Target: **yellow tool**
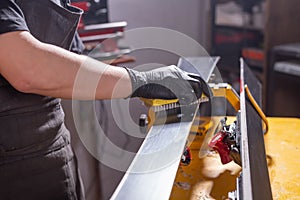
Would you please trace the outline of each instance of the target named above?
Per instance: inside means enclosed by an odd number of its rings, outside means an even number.
[[[185,117],[189,120],[193,120],[195,109],[191,108],[200,104],[209,101],[209,97],[208,97],[203,93],[201,98],[198,100],[188,105],[180,105],[179,100],[177,99],[168,100],[158,99],[150,99],[140,98],[149,109],[148,116],[148,126],[151,127],[155,122],[155,124],[159,124],[177,122],[181,121],[184,117]],[[194,130],[202,130],[203,128],[198,129],[198,123],[196,127],[191,128]],[[191,116],[183,116],[182,111],[183,110],[185,110],[185,115],[190,115]],[[200,118],[197,116],[195,121],[196,121],[200,122]],[[191,111],[190,113],[187,111]],[[203,121],[202,118],[201,121]]]
[[[210,87],[214,97],[222,97],[226,98],[228,102],[232,105],[232,106],[237,112],[240,108],[240,105],[239,96],[236,92],[232,87],[232,86],[227,83],[220,83],[218,84],[209,84]]]
[[[248,97],[252,105],[255,109],[264,122],[265,123],[265,127],[264,134],[267,134],[269,129],[269,126],[268,121],[265,115],[253,97],[247,85],[245,85],[245,90]]]

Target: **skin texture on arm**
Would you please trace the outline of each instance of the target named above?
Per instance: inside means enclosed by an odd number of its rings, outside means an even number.
[[[122,98],[128,97],[132,93],[131,81],[126,69],[119,67],[114,67],[92,59],[82,55],[78,55],[53,45],[43,43],[34,38],[28,31],[17,31],[3,34],[0,35],[0,74],[7,79],[10,84],[18,90],[25,93],[32,93],[47,96],[69,99],[71,98],[83,100],[99,99]]]

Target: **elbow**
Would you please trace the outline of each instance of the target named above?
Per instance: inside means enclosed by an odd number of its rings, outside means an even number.
[[[14,88],[20,92],[25,93],[31,93],[33,92],[32,81],[25,78],[18,78],[18,79],[11,82],[11,83]]]

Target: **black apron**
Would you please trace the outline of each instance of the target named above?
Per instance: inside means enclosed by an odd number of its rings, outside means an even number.
[[[64,114],[60,103],[60,99],[32,94],[26,94],[16,91],[1,75],[0,80],[0,199],[12,199],[16,200],[21,199],[71,199],[77,200],[84,199],[84,196],[76,162],[77,162],[70,145],[70,135],[64,124]],[[66,0],[15,0],[16,4],[20,7],[23,12],[28,27],[32,35],[41,41],[59,46],[66,49],[72,49],[78,52],[82,49],[82,45],[76,34],[76,30],[80,15],[82,11],[70,6]]]

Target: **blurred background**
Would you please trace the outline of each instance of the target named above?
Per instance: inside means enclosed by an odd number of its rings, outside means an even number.
[[[185,34],[204,47],[209,55],[222,57],[217,65],[222,77],[223,81],[231,84],[239,92],[239,58],[242,57],[258,78],[263,87],[263,109],[268,116],[300,117],[299,107],[300,97],[297,87],[300,83],[300,0],[292,0],[190,0],[186,1],[178,0],[128,0],[124,1],[118,0],[72,0],[73,5],[82,8],[85,12],[78,27],[78,31],[85,45],[85,54],[107,63],[114,65],[134,67],[149,63],[165,65],[177,64],[179,57],[171,53],[156,49],[131,50],[130,44],[125,45],[119,41],[126,39],[126,32],[136,28],[151,27],[167,28]],[[120,181],[124,173],[106,166],[93,158],[79,139],[74,125],[70,100],[63,103],[66,114],[67,125],[73,136],[72,142],[79,159],[80,167],[88,200],[97,199],[109,199]],[[97,101],[95,106],[99,124],[105,128],[107,136],[120,147],[129,151],[136,152],[143,140],[139,138],[131,137],[122,132],[115,123],[110,109],[111,101]],[[147,112],[141,102],[135,100],[134,106],[131,110],[132,119],[137,122],[141,113]],[[204,56],[199,54],[190,56]]]

